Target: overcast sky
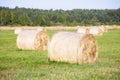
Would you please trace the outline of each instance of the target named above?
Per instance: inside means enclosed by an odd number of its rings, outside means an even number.
[[[30,8],[45,9],[61,9],[65,10],[78,9],[116,9],[120,8],[120,0],[0,0],[0,6],[2,7],[6,7],[15,8],[16,6],[21,7]]]

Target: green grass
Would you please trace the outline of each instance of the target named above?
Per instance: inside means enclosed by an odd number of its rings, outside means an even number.
[[[120,30],[112,30],[102,35],[104,36],[96,37],[96,38],[98,42],[99,50],[99,58],[96,64],[72,64],[67,63],[49,62],[48,60],[47,53],[48,55],[47,51],[35,51],[25,50],[25,51],[17,49],[16,44],[16,36],[13,31],[0,31],[0,80],[119,80],[120,78]],[[52,37],[53,34],[57,32],[58,31],[48,31],[49,36]]]

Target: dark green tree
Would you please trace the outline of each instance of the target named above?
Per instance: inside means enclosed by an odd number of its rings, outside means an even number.
[[[32,23],[29,17],[26,13],[23,13],[20,17],[20,24],[23,25],[28,25],[28,26],[32,25]]]
[[[16,25],[20,24],[20,22],[18,14],[15,12],[11,12],[11,25]]]

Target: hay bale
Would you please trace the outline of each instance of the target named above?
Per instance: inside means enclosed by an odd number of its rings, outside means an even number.
[[[102,36],[103,35],[103,31],[98,27],[90,27],[89,30],[89,34],[91,34],[95,36]]]
[[[23,29],[24,28],[15,28],[15,29],[14,33],[18,35]]]
[[[77,31],[78,33],[82,33],[87,34],[89,33],[89,28],[87,27],[80,27]]]
[[[26,50],[47,50],[49,38],[46,32],[45,31],[33,30],[24,30],[20,32],[17,37],[17,46],[19,49]]]
[[[96,40],[93,35],[89,34],[71,33],[73,32],[59,32],[55,34],[51,40],[49,44],[48,51],[48,56],[50,61],[66,62],[73,63],[79,63],[77,64],[86,63],[94,63],[97,59],[98,54],[98,50]]]
[[[38,31],[46,31],[46,29],[39,27],[41,28],[37,28]]]
[[[98,27],[103,31],[101,32],[108,32],[108,31],[107,27],[106,27],[102,25],[103,26]]]
[[[105,28],[103,27],[80,27],[77,31],[77,33],[90,34],[94,35],[95,36],[102,36],[103,34],[104,31],[105,33]]]

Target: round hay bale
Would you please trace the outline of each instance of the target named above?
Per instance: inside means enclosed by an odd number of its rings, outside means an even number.
[[[80,27],[77,31],[78,33],[82,33],[87,34],[89,33],[89,28],[85,27]]]
[[[47,50],[49,38],[46,32],[45,31],[33,30],[24,30],[20,32],[17,37],[17,46],[19,49],[26,50]]]
[[[72,63],[76,63],[80,64],[85,63],[93,63],[97,60],[98,54],[98,49],[96,40],[93,35],[89,34],[74,33],[70,32],[59,32],[55,34],[52,38],[49,44],[48,51],[48,56],[50,61],[66,62]]]
[[[18,35],[23,29],[24,28],[16,28],[14,32],[14,33]]]
[[[95,36],[102,36],[103,35],[103,31],[98,27],[90,27],[89,30],[89,34],[91,34]]]
[[[41,28],[37,28],[38,31],[47,31],[45,29],[40,27]]]
[[[103,31],[101,32],[108,32],[107,27],[106,27],[102,25],[103,26],[98,27]]]

